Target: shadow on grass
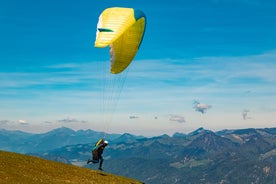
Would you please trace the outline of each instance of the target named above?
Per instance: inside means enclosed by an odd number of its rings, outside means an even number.
[[[109,176],[106,174],[102,173],[98,173],[99,175],[104,176]]]

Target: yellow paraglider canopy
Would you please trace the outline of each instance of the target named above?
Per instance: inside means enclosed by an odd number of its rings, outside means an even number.
[[[111,66],[110,71],[112,74],[116,74],[120,73],[127,68],[132,61],[136,54],[138,50],[143,37],[146,23],[146,17],[142,11],[131,8],[126,8],[114,7],[112,8],[108,8],[103,11],[99,18],[96,36],[95,47],[104,48],[102,47],[110,46],[110,54]]]

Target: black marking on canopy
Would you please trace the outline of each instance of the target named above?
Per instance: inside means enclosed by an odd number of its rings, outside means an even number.
[[[113,30],[106,28],[99,28],[97,29],[101,32],[113,32]]]

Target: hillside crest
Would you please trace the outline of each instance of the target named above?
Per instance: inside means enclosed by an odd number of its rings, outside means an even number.
[[[1,160],[0,167],[0,184],[11,183],[24,183],[29,184],[46,183],[44,184],[53,183],[65,183],[76,184],[83,183],[81,184],[95,183],[99,183],[106,184],[110,183],[117,184],[141,184],[141,182],[131,179],[124,177],[114,175],[103,172],[61,163],[50,161],[35,157],[31,156],[23,155],[15,153],[0,151],[0,156]]]

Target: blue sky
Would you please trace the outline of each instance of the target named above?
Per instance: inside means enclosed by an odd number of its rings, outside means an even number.
[[[276,27],[276,2],[267,0],[204,0],[194,1],[190,0],[160,1],[137,0],[63,1],[10,0],[12,1],[0,1],[0,128],[25,130],[31,132],[43,132],[57,127],[64,126],[76,129],[91,129],[116,133],[126,132],[148,136],[181,132],[189,132],[199,127],[215,130],[257,127],[276,127]],[[118,97],[112,102],[102,97],[110,90],[104,85],[107,81],[105,72],[109,64],[109,50],[94,48],[96,27],[99,15],[105,8],[114,6],[121,7],[130,7],[142,10],[147,15],[147,27],[142,44],[133,62],[123,75],[125,82],[118,82]],[[203,114],[194,108],[194,100],[210,107]],[[104,108],[117,103],[114,114],[107,120]]]

